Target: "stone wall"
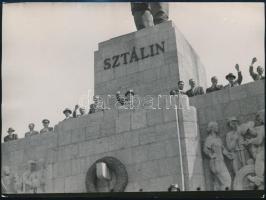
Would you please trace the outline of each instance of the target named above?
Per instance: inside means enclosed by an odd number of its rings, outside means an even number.
[[[217,121],[219,125],[220,135],[224,141],[225,136],[228,131],[226,124],[226,119],[233,116],[237,117],[241,123],[249,121],[254,121],[255,116],[256,112],[262,109],[265,109],[265,80],[261,80],[259,81],[253,82],[236,87],[225,89],[211,93],[203,95],[190,98],[190,104],[197,108],[198,121],[200,129],[200,133],[202,142],[202,146],[206,136],[206,130],[208,122],[213,121]],[[206,189],[211,191],[212,187],[212,177],[209,170],[208,160],[207,160],[206,156],[203,156],[204,165],[205,173]],[[232,167],[227,159],[225,160],[230,171],[232,171]]]
[[[54,131],[46,134],[37,135],[2,144],[2,166],[8,166],[11,170],[11,174],[17,174],[20,180],[27,169],[27,164],[29,160],[34,160],[40,163],[44,163],[45,169],[44,175],[45,189],[43,192],[50,193],[65,193],[86,192],[85,182],[86,174],[90,166],[97,160],[106,156],[111,156],[120,160],[125,166],[128,173],[128,184],[125,191],[139,191],[141,188],[144,191],[166,191],[170,184],[175,183],[181,184],[180,160],[179,155],[177,135],[177,127],[175,110],[146,110],[140,109],[138,110],[109,110],[63,121],[56,125]],[[181,143],[183,154],[183,164],[185,176],[186,190],[194,190],[198,187],[204,188],[204,182],[201,156],[198,146],[195,142],[199,137],[195,109],[191,108],[179,113],[180,117],[179,124],[181,132]],[[196,146],[191,149],[191,145]]]
[[[121,36],[99,43],[99,50],[94,53],[95,56],[94,61],[95,67],[94,71],[95,75],[95,94],[101,95],[114,94],[119,90],[124,93],[127,90],[133,88],[136,93],[142,96],[147,95],[169,94],[169,90],[176,87],[178,81],[183,79],[186,88],[189,87],[188,80],[193,77],[196,81],[196,82],[206,88],[206,77],[205,70],[199,59],[197,54],[182,34],[172,22],[169,21],[152,27]],[[139,58],[141,58],[140,48],[145,47],[145,56],[151,55],[146,58],[131,62],[127,61],[127,64],[124,64],[123,56],[118,59],[119,66],[111,67],[105,71],[104,67],[104,61],[106,58],[110,58],[109,62],[114,63],[113,56],[128,52],[132,52],[132,49],[135,48]],[[154,52],[156,44],[161,45],[161,42],[164,42],[164,52],[161,52],[157,55],[152,56],[149,47],[153,45]]]
[[[106,156],[111,156],[120,160],[125,166],[128,173],[128,184],[125,191],[160,191],[166,191],[168,186],[172,183],[177,183],[181,186],[181,173],[179,151],[177,136],[177,126],[175,110],[171,109],[162,109],[150,110],[138,109],[136,110],[108,110],[61,122],[55,126],[55,131],[46,134],[33,136],[2,144],[2,166],[9,166],[12,173],[21,177],[25,171],[29,160],[35,160],[44,164],[46,174],[43,178],[45,183],[45,192],[51,193],[72,192],[86,192],[85,182],[87,170],[95,161]],[[208,122],[215,120],[219,123],[221,135],[224,139],[226,132],[226,117],[237,116],[242,123],[254,119],[255,113],[259,110],[264,108],[264,81],[257,81],[240,86],[191,98],[189,103],[198,109],[190,107],[178,111],[178,125],[180,133],[186,190],[195,190],[199,187],[203,190],[212,190],[212,180],[207,159],[204,155],[202,164],[201,152],[202,146],[198,141],[206,139],[206,127]],[[229,169],[231,164],[227,162]]]

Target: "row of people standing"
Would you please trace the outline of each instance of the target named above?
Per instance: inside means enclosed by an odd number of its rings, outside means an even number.
[[[39,132],[33,129],[35,129],[35,124],[33,123],[31,123],[28,125],[29,131],[25,133],[25,137],[29,137],[33,135],[36,135],[40,133],[41,134],[53,131],[53,127],[51,127],[49,126],[50,122],[48,119],[44,119],[42,120],[43,128],[39,131],[41,132]],[[15,128],[14,130],[11,126],[7,131],[8,135],[4,137],[4,142],[13,141],[11,140],[16,140],[18,139],[18,135],[15,132]]]
[[[48,119],[43,119],[42,121],[43,127],[40,131],[40,132],[35,130],[35,124],[33,123],[31,123],[28,125],[29,131],[25,133],[25,137],[29,137],[34,135],[41,134],[53,131],[53,127],[51,127],[49,126],[50,122]],[[81,107],[78,105],[76,105],[72,113],[72,109],[66,108],[62,111],[65,116],[65,120],[72,118],[76,118],[82,116],[86,114],[86,110],[85,107]],[[15,132],[15,128],[14,130],[11,126],[7,131],[8,135],[4,137],[4,142],[6,142],[19,139],[18,138],[18,136]],[[97,106],[99,98],[99,96],[94,96],[93,101],[94,99],[94,103],[90,105],[90,109],[88,114],[90,114],[94,113],[98,110]]]
[[[228,84],[224,86],[220,84],[218,84],[218,78],[215,76],[211,77],[211,83],[212,83],[211,87],[210,87],[206,89],[206,93],[208,93],[224,89],[225,88],[233,87],[241,85],[243,78],[243,77],[238,64],[237,65],[236,63],[235,68],[237,72],[237,77],[232,73],[226,74],[225,78],[228,82]],[[204,94],[204,90],[202,86],[197,86],[195,81],[194,79],[190,79],[189,81],[190,89],[185,92],[183,89],[184,89],[184,81],[178,81],[178,87],[170,91],[170,95],[183,94],[187,95],[189,97],[200,95]],[[249,68],[249,72],[254,81],[261,80],[265,78],[263,75],[264,69],[260,66],[257,67],[257,73],[254,72],[254,68],[253,66],[256,61],[257,63],[257,61],[256,57],[254,57]]]

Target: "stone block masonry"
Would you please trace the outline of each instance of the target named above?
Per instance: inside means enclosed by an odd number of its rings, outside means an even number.
[[[170,89],[175,87],[178,81],[181,80],[185,81],[186,90],[188,86],[188,80],[193,77],[196,81],[196,82],[206,88],[206,79],[205,70],[200,61],[198,56],[191,46],[187,41],[182,34],[172,22],[168,21],[154,27],[148,28],[135,32],[108,40],[99,44],[99,50],[95,52],[95,94],[103,95],[110,94],[115,94],[119,89],[123,92],[131,87],[140,95],[148,95],[168,94]]]
[[[125,188],[125,192],[150,191],[167,191],[170,184],[178,183],[180,187],[186,191],[205,190],[212,190],[212,181],[207,161],[205,157],[201,155],[202,143],[206,137],[206,128],[208,121],[218,120],[222,137],[226,132],[225,120],[234,114],[242,122],[253,120],[255,113],[264,107],[264,80],[191,98],[184,98],[178,99],[182,109],[166,108],[167,103],[164,99],[161,103],[155,98],[155,109],[150,106],[144,105],[137,109],[128,110],[114,109],[115,105],[111,105],[112,109],[106,110],[60,122],[55,127],[54,132],[38,135],[9,142],[2,144],[2,167],[9,167],[11,176],[17,177],[18,182],[23,184],[25,176],[29,171],[29,160],[37,162],[37,171],[42,175],[38,178],[42,186],[37,192],[52,193],[86,193],[86,175],[90,167],[99,159],[106,157],[114,157],[122,163],[128,174],[128,182]],[[188,80],[193,77],[201,86],[206,87],[206,80],[205,71],[196,53],[177,28],[169,21],[156,26],[118,37],[99,44],[99,50],[95,52],[95,94],[100,95],[115,94],[119,89],[123,93],[132,88],[136,94],[143,98],[147,95],[156,96],[166,94],[177,85],[177,81],[183,80],[188,88]]]
[[[241,124],[250,121],[254,121],[256,113],[260,110],[265,108],[265,80],[261,80],[231,88],[224,89],[219,91],[203,95],[190,98],[190,104],[197,109],[197,116],[198,122],[200,129],[201,141],[202,139],[201,146],[207,136],[206,129],[208,122],[213,121],[218,121],[220,135],[224,141],[225,140],[225,136],[229,129],[226,126],[226,121],[228,117],[236,116],[239,120]],[[210,174],[209,168],[209,164],[206,156],[203,156],[204,162],[204,167],[203,165],[205,175],[206,189],[211,191],[213,188],[213,183],[211,177],[207,174]],[[228,168],[232,171],[232,166],[228,164]]]
[[[56,131],[41,135],[37,135],[30,138],[25,138],[2,144],[2,151],[6,152],[2,157],[2,165],[10,167],[11,173],[15,173],[22,176],[26,169],[27,161],[32,160],[38,161],[43,160],[45,164],[45,192],[52,193],[87,192],[85,188],[85,180],[86,174],[91,165],[97,160],[106,156],[111,156],[117,158],[125,165],[129,178],[128,186],[125,191],[132,192],[141,190],[146,191],[166,191],[169,185],[176,182],[181,186],[180,156],[178,149],[177,126],[176,119],[173,115],[174,110],[152,110],[138,109],[136,110],[127,110],[122,112],[119,110],[108,110],[61,122],[57,126]],[[189,170],[185,170],[184,174],[186,185],[186,190],[196,190],[196,186],[204,189],[204,184],[201,170],[194,165],[201,163],[201,155],[189,150],[191,142],[185,138],[186,133],[181,136],[181,145],[183,149],[183,167]],[[189,133],[189,131],[198,131],[190,125],[186,125],[181,121],[195,123],[194,117],[188,117],[188,115],[195,116],[194,109],[192,108],[179,113],[181,120],[178,125]],[[106,135],[106,131],[112,121],[115,130]],[[198,180],[197,185],[191,185],[188,180],[192,177]],[[193,155],[193,158],[189,159],[184,155]],[[198,172],[192,171],[196,167]]]

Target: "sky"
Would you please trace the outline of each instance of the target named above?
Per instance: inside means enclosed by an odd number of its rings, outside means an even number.
[[[52,127],[64,118],[62,111],[65,107],[73,108],[82,98],[93,94],[94,82],[94,53],[98,48],[98,43],[136,30],[131,12],[129,3],[14,3],[3,5],[2,32],[2,139],[6,134],[8,127],[13,127],[20,138],[28,131],[28,124],[32,122],[36,125],[36,131],[42,128],[41,119],[48,118],[51,122]],[[258,65],[265,66],[264,49],[264,3],[170,3],[170,10],[169,17],[183,34],[196,51],[206,69],[207,82],[210,86],[210,77],[216,74],[221,84],[226,84],[224,76],[230,72],[236,73],[234,67],[237,62],[244,76],[243,83],[252,81],[249,75],[248,70],[252,57],[256,56],[258,60]]]

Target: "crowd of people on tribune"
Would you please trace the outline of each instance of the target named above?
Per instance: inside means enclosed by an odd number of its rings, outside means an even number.
[[[235,68],[237,72],[237,77],[232,73],[226,74],[225,79],[229,82],[225,86],[218,84],[218,78],[215,76],[211,77],[211,81],[212,85],[206,89],[206,93],[214,92],[222,89],[236,86],[241,85],[243,77],[238,64],[236,63]],[[186,95],[189,97],[191,97],[204,94],[204,90],[203,87],[197,85],[194,79],[189,80],[190,89],[184,92],[184,81],[180,80],[177,84],[177,88],[170,91],[170,95],[178,95],[176,94]],[[36,124],[32,123],[28,124],[29,131],[25,133],[25,137],[29,137],[33,135],[41,134],[53,131],[53,127],[49,127],[50,122],[47,118],[42,120],[43,127],[39,132],[34,129]],[[72,118],[77,118],[86,115],[86,111],[85,107],[81,107],[78,105],[76,105],[73,112],[71,109],[67,108],[62,111],[65,116],[65,120]],[[264,70],[260,65],[256,69],[257,72],[254,72],[254,65],[257,60],[255,56],[250,64],[249,71],[250,75],[254,81],[265,79],[265,76],[263,76]],[[116,98],[118,102],[122,105],[127,104],[132,96],[134,96],[134,92],[131,88],[131,90],[127,91],[124,96],[121,95],[119,90],[116,94]],[[98,108],[99,96],[95,95],[93,98],[94,103],[90,104],[89,114],[92,114],[104,108]],[[4,137],[4,143],[9,141],[18,139],[17,135],[11,126],[7,131],[8,135]]]

